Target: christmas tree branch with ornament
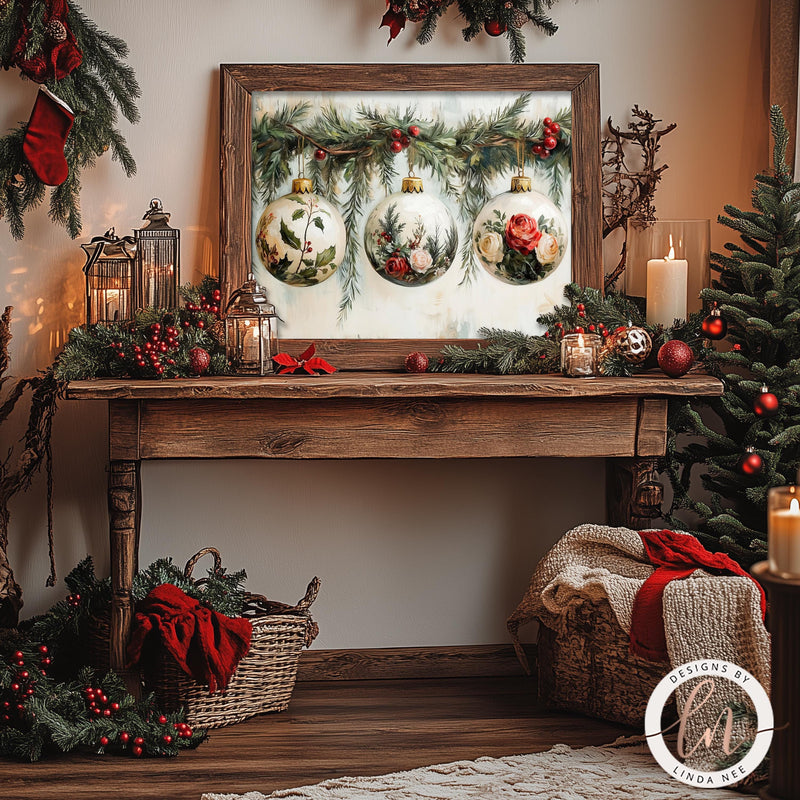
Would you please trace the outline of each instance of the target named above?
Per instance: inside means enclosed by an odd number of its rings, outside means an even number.
[[[470,281],[478,268],[472,245],[472,226],[479,211],[491,199],[490,187],[498,178],[526,169],[547,181],[549,194],[557,204],[563,203],[571,156],[571,109],[560,109],[542,120],[530,120],[524,117],[532,95],[522,94],[509,104],[488,113],[471,114],[458,127],[449,127],[440,120],[420,118],[414,107],[384,111],[362,105],[349,117],[330,105],[312,117],[309,103],[284,104],[254,123],[252,157],[254,198],[270,204],[290,177],[296,159],[299,174],[305,174],[304,156],[307,144],[314,145],[314,157],[307,169],[316,191],[342,212],[347,238],[346,251],[338,270],[341,289],[340,318],[346,317],[359,290],[358,258],[363,215],[376,183],[388,195],[401,175],[398,157],[406,153],[409,169],[423,168],[435,178],[443,194],[457,204],[463,224],[462,245],[463,280]]]
[[[685,524],[676,516],[683,509],[694,513],[700,527],[699,537],[710,547],[726,551],[746,565],[766,557],[766,505],[769,488],[794,483],[800,466],[800,228],[800,184],[794,182],[786,163],[787,129],[780,108],[773,105],[769,116],[774,143],[772,172],[756,175],[751,212],[728,205],[718,221],[739,234],[740,242],[727,243],[724,253],[712,253],[712,269],[718,276],[702,294],[703,300],[716,306],[709,328],[714,339],[725,339],[728,347],[708,350],[705,361],[708,370],[726,384],[723,396],[711,400],[675,403],[671,411],[667,466],[675,494],[670,520],[677,525]],[[708,499],[696,499],[691,480],[698,471]]]
[[[558,27],[547,13],[557,0],[386,0],[386,10],[379,26],[389,28],[389,43],[396,38],[405,27],[407,21],[421,24],[416,39],[421,44],[427,44],[433,39],[439,20],[453,4],[457,7],[459,15],[466,24],[462,31],[463,39],[469,43],[483,32],[492,37],[507,36],[512,63],[523,63],[526,53],[525,38],[521,28],[529,22],[544,33],[551,36],[556,33]]]
[[[119,114],[133,124],[140,119],[136,102],[141,93],[133,70],[126,62],[128,47],[121,38],[103,31],[72,2],[64,0],[3,0],[0,4],[0,64],[6,69],[18,69],[22,77],[41,85],[30,119],[0,138],[0,217],[5,217],[14,238],[24,237],[24,215],[44,202],[47,187],[52,187],[48,212],[52,221],[66,228],[70,236],[76,238],[81,232],[80,196],[82,171],[93,166],[108,150],[129,177],[135,173],[136,165],[118,125]]]

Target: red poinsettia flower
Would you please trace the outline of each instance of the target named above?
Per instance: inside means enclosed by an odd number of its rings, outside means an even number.
[[[401,256],[392,256],[387,259],[385,267],[386,274],[394,278],[400,278],[409,272],[410,267],[406,259]]]
[[[535,219],[526,214],[519,213],[512,216],[506,226],[505,238],[509,247],[525,255],[530,255],[535,249],[542,235],[538,227]]]
[[[387,10],[382,19],[380,27],[389,27],[390,38],[387,42],[388,45],[404,29],[407,18],[403,12],[401,6],[391,2],[391,0],[387,0]]]
[[[286,353],[280,353],[273,357],[273,360],[283,368],[279,370],[278,374],[294,374],[296,370],[302,369],[307,373],[313,375],[323,372],[330,374],[336,371],[336,368],[331,365],[323,359],[315,356],[315,345],[312,343],[297,359]]]

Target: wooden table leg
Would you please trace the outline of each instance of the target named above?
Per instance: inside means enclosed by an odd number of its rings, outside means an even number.
[[[657,471],[658,459],[650,457],[607,459],[606,501],[609,524],[617,526],[623,526],[638,530],[648,527],[653,519],[660,517],[663,498],[663,486],[657,479]]]
[[[110,636],[110,667],[123,678],[129,691],[138,696],[141,691],[136,673],[126,670],[126,650],[133,620],[132,584],[134,576],[138,568],[138,552],[140,517],[140,460],[112,460],[110,464],[109,485],[110,545],[112,590]]]

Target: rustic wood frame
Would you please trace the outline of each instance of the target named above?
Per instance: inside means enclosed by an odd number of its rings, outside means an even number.
[[[599,96],[599,66],[595,64],[495,65],[381,65],[345,64],[319,66],[303,64],[261,65],[223,64],[221,68],[221,104],[220,279],[224,298],[245,280],[251,261],[252,198],[251,191],[252,92],[271,91],[365,91],[386,88],[395,91],[478,91],[483,90],[570,91],[573,117],[572,168],[572,279],[581,285],[602,289],[602,216]],[[434,353],[450,340],[390,339],[363,340],[333,339],[317,341],[318,354],[331,358],[340,369],[374,370],[399,368],[403,357],[412,350]],[[301,352],[309,342],[304,340],[284,341],[282,350]]]

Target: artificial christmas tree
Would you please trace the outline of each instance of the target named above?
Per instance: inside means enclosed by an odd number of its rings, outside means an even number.
[[[720,275],[702,294],[703,299],[717,304],[727,326],[727,340],[733,347],[707,351],[705,361],[710,372],[725,381],[724,396],[694,403],[684,402],[672,407],[670,425],[673,431],[668,452],[668,466],[675,493],[673,511],[683,508],[693,511],[700,519],[700,537],[707,546],[727,551],[746,565],[766,556],[766,505],[768,488],[795,482],[800,462],[800,223],[800,184],[794,183],[785,159],[788,135],[780,107],[773,106],[769,114],[774,141],[773,174],[757,174],[752,195],[754,211],[743,211],[729,204],[718,222],[740,233],[742,244],[728,243],[725,254],[712,253],[712,269]],[[690,487],[693,467],[703,465],[702,484],[711,497],[699,499]],[[763,403],[762,386],[767,386],[775,401],[770,403],[770,415],[757,411]],[[760,469],[751,468],[760,458]]]

